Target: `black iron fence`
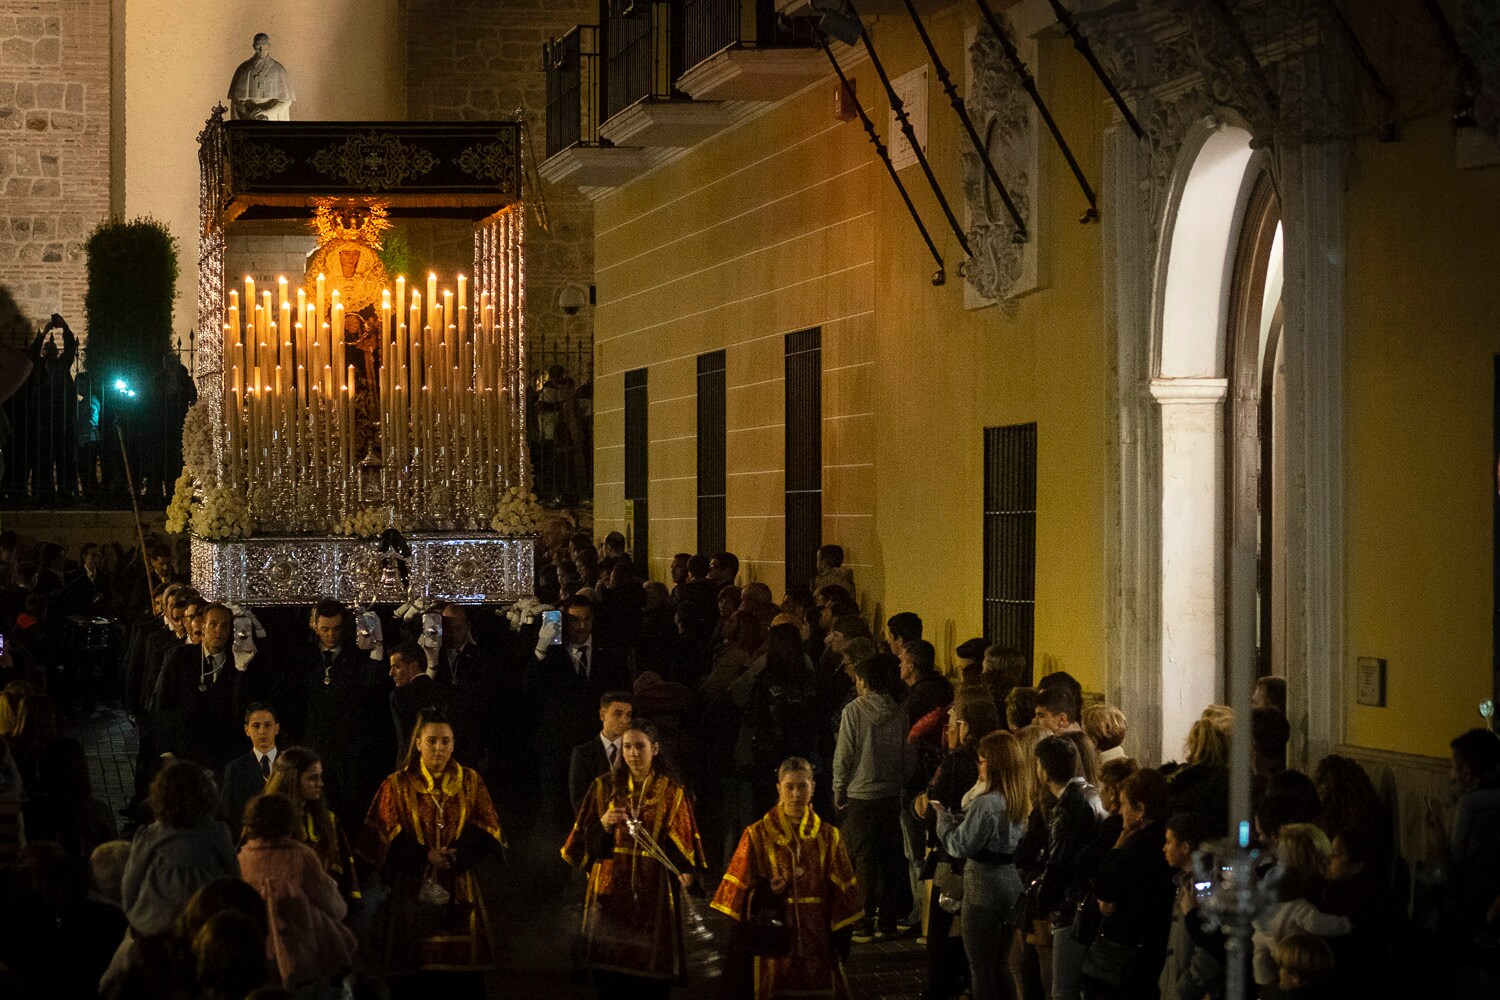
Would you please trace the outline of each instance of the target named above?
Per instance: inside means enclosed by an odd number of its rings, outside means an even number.
[[[611,0],[605,35],[606,58],[604,104],[606,120],[641,100],[681,97],[674,83],[683,72],[682,7],[674,0]]]
[[[530,393],[528,404],[528,440],[533,467],[535,491],[542,503],[550,507],[574,507],[592,500],[594,387],[592,343],[587,338],[565,340],[532,350]]]
[[[576,145],[597,143],[602,82],[600,70],[599,29],[596,25],[579,25],[560,38],[549,41],[543,48],[543,67],[546,75],[547,93],[547,157]]]
[[[126,379],[117,375],[100,375],[52,360],[41,360],[21,389],[0,408],[0,505],[9,508],[83,506],[105,509],[128,509],[131,505],[130,485],[134,487],[137,502],[143,509],[165,509],[182,466],[181,427],[186,410],[196,399],[196,389],[190,375],[191,349],[179,352],[147,377]]]
[[[130,509],[132,484],[137,505],[146,510],[165,510],[183,465],[181,430],[186,409],[196,400],[196,389],[189,375],[190,351],[181,351],[176,366],[165,366],[149,381],[136,384],[118,378],[98,379],[89,372],[39,365],[23,388],[0,408],[0,507],[7,509],[75,507],[115,510]],[[587,338],[567,339],[533,349],[528,407],[528,437],[537,495],[547,505],[572,507],[591,501],[593,489],[593,346]]]
[[[689,69],[730,47],[816,47],[813,18],[786,18],[777,16],[775,0],[682,0],[683,68]]]

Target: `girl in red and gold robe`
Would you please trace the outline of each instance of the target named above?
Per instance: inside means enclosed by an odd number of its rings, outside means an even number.
[[[778,768],[778,805],[745,831],[711,906],[741,923],[730,943],[724,971],[726,983],[721,995],[751,997],[760,1000],[796,997],[847,1000],[851,995],[841,962],[847,955],[854,926],[864,915],[851,861],[837,829],[821,822],[811,806],[814,785],[811,764],[793,756]],[[746,936],[742,929],[750,916],[752,891],[773,893],[779,900],[780,916],[791,940],[783,956],[750,955],[736,940]]]
[[[388,976],[394,998],[406,995],[483,996],[483,971],[494,966],[489,918],[474,870],[479,861],[503,847],[503,837],[496,813],[481,776],[452,759],[455,731],[445,716],[429,710],[418,719],[404,766],[384,781],[373,802],[360,838],[359,854],[378,867],[390,894],[376,932],[382,936],[373,962]]]
[[[585,961],[592,969],[600,997],[667,997],[672,982],[682,982],[687,967],[683,922],[684,893],[691,882],[693,871],[703,866],[702,847],[692,810],[682,785],[652,766],[661,748],[655,730],[647,724],[632,724],[621,738],[624,765],[596,779],[586,795],[561,855],[567,862],[587,870],[588,878],[582,931],[586,942]],[[638,845],[626,826],[630,819],[640,822],[682,873],[679,880]]]

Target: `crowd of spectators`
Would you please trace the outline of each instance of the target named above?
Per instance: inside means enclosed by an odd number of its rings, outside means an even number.
[[[492,804],[511,857],[537,861],[532,907],[577,896],[557,855],[592,780],[621,766],[622,736],[646,719],[692,803],[709,873],[722,874],[745,830],[777,805],[779,766],[790,757],[811,763],[813,811],[840,831],[864,905],[852,945],[912,936],[927,949],[926,998],[1052,1000],[1224,997],[1236,966],[1202,893],[1228,819],[1230,742],[1248,736],[1253,746],[1253,838],[1269,904],[1254,924],[1242,995],[1287,998],[1495,994],[1500,922],[1500,736],[1478,728],[1452,740],[1453,819],[1434,807],[1426,821],[1431,857],[1402,858],[1388,806],[1357,761],[1328,755],[1306,773],[1287,767],[1286,683],[1263,677],[1246,726],[1224,705],[1205,706],[1177,760],[1154,767],[1132,755],[1130,719],[1061,670],[1033,680],[1025,653],[973,639],[940,651],[921,617],[907,610],[872,623],[837,545],[819,550],[817,577],[778,596],[728,552],[674,556],[665,582],[644,580],[617,532],[596,540],[554,521],[540,543],[535,604],[496,610],[439,603],[404,617],[382,611],[380,628],[336,601],[248,613],[208,601],[180,578],[169,549],[154,543],[141,558],[110,546],[29,546],[0,534],[0,899],[0,995],[146,997],[332,996],[403,988],[384,961],[394,944],[372,931],[371,910],[389,889],[397,851],[370,853],[372,823],[389,823],[392,772],[445,788],[428,764],[449,752]],[[67,718],[103,699],[119,698],[140,736],[135,798],[118,816],[93,795],[86,748],[65,734]],[[80,691],[58,616],[77,609],[121,621],[127,635]],[[415,873],[499,862],[498,843],[411,855]],[[429,902],[421,879],[412,882],[412,921]],[[463,995],[473,983],[452,980],[444,995]],[[433,748],[435,717],[449,743]]]

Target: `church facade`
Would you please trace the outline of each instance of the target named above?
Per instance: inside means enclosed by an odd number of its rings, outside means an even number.
[[[1496,311],[1494,207],[1500,203],[1500,157],[1494,122],[1454,113],[1456,90],[1431,103],[1396,94],[1401,121],[1376,121],[1357,95],[1369,82],[1299,3],[1234,23],[1188,18],[1173,4],[1076,4],[1078,29],[1140,127],[1140,138],[1045,3],[1004,4],[1007,30],[1068,150],[1065,155],[974,3],[917,4],[931,49],[901,4],[862,4],[868,43],[833,47],[934,244],[930,251],[825,57],[764,56],[794,88],[774,100],[738,101],[727,64],[683,69],[677,116],[627,109],[602,123],[616,149],[554,152],[542,171],[584,178],[595,209],[596,529],[629,531],[658,579],[675,552],[734,550],[748,579],[805,585],[818,543],[842,544],[869,613],[919,612],[941,650],[976,634],[1024,648],[1036,674],[1065,668],[1131,717],[1133,753],[1170,760],[1202,706],[1220,700],[1235,657],[1289,679],[1295,752],[1311,760],[1339,748],[1398,775],[1404,795],[1445,794],[1447,740],[1474,724],[1493,693]],[[1360,23],[1370,51],[1390,56],[1398,29],[1414,54],[1436,33],[1417,4],[1385,3],[1386,30]],[[1028,230],[1024,241],[943,90],[943,63]],[[907,107],[955,226],[901,136],[876,59]],[[1475,65],[1495,39],[1479,3],[1450,10]],[[1454,79],[1416,53],[1390,76]],[[654,124],[708,123],[700,136],[674,134],[652,149]],[[619,148],[646,147],[632,164]]]

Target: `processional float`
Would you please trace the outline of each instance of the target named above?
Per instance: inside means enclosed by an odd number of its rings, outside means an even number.
[[[183,431],[187,467],[168,517],[190,528],[193,583],[212,599],[249,605],[311,603],[325,597],[365,604],[428,597],[473,602],[512,601],[532,593],[535,516],[526,441],[526,372],[521,125],[517,122],[390,123],[225,121],[221,106],[201,133],[199,329],[196,375],[200,398]],[[379,255],[381,233],[394,217],[458,218],[474,222],[472,279],[388,275]],[[238,223],[280,219],[310,220],[319,242],[305,274],[281,276],[271,287],[225,273],[226,249]]]

